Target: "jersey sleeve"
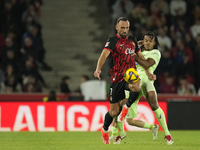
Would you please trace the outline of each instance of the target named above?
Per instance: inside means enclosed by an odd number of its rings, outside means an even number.
[[[161,56],[161,55],[160,51],[155,49],[156,50],[152,50],[151,53],[152,54],[148,57],[154,59],[157,65],[159,63]]]
[[[113,38],[109,38],[106,43],[104,47],[104,49],[108,50],[113,53],[114,48],[115,50],[116,40]]]

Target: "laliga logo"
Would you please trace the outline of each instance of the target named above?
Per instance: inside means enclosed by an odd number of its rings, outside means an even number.
[[[129,54],[133,55],[135,52],[135,50],[130,49],[132,48],[128,48],[125,50],[125,54]]]
[[[150,108],[144,105],[140,104],[138,104],[137,107],[138,107],[137,110],[137,117],[133,118],[136,120],[143,120],[145,122],[152,124],[154,124],[155,118],[154,119],[154,114]],[[132,126],[128,125],[127,121],[126,123],[125,121],[125,125],[128,131],[147,131],[150,129],[145,129]]]

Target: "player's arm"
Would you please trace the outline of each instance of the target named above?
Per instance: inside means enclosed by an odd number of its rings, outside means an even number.
[[[135,55],[135,60],[145,69],[147,69],[152,66],[156,63],[154,59],[153,58],[149,58],[146,60],[143,55],[141,51],[138,51],[136,54],[138,55]],[[138,47],[142,47],[144,43],[144,41],[142,40],[141,40],[136,43],[140,46]]]
[[[106,60],[110,53],[110,51],[106,49],[104,49],[101,54],[98,60],[95,72],[94,71],[94,76],[99,79],[101,79],[100,76],[101,70]]]
[[[146,60],[141,51],[139,51],[135,54],[137,54],[136,57],[138,57],[142,59],[142,60]]]
[[[141,60],[145,61],[142,63],[145,63],[145,64],[142,64],[147,66],[145,67],[149,67],[147,68],[146,68],[140,64],[141,62],[138,62],[143,68],[145,71],[149,79],[154,80],[156,80],[156,75],[149,73],[151,72],[147,69],[150,67],[152,67],[147,65],[149,64],[146,64],[146,63],[150,63],[148,62],[149,60],[150,59],[146,60],[141,52],[142,51],[140,51],[136,53],[137,55],[135,56],[141,58]],[[143,42],[145,41],[142,40],[138,41],[138,43],[139,47],[143,47],[141,46],[145,43]]]
[[[150,80],[156,80],[156,75],[155,74],[151,74],[149,70],[148,69],[144,69],[147,75]]]
[[[150,73],[148,69],[148,68],[152,66],[156,63],[154,59],[150,58],[149,58],[146,60],[142,54],[141,52],[140,52],[143,57],[139,57],[138,55],[135,56],[135,60],[143,67],[149,79],[154,80],[156,80],[156,75]]]
[[[142,58],[137,55],[136,54],[135,59],[140,65],[146,69],[150,68],[152,66],[156,63],[154,59],[150,58],[146,59],[146,60]],[[144,57],[141,52],[140,52],[143,57]]]

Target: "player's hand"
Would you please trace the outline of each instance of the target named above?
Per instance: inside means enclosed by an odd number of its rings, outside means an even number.
[[[100,76],[101,71],[100,70],[96,70],[94,73],[94,76],[100,80],[101,79]]]
[[[141,39],[139,42],[138,40],[138,45],[141,47],[144,43],[143,39],[142,41]]]
[[[157,78],[155,74],[149,74],[148,76],[150,80],[156,80],[156,78]]]

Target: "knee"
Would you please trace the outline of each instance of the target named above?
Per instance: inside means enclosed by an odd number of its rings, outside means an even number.
[[[132,84],[129,84],[129,89],[134,92],[139,92],[141,88],[141,81],[139,79],[138,81]]]
[[[112,116],[113,118],[119,115],[119,111],[120,110],[117,109],[110,111],[111,118]]]
[[[156,96],[154,92],[149,92],[148,95],[147,99],[148,99],[149,104],[152,110],[153,111],[157,109],[158,109],[159,106],[158,103]]]
[[[154,111],[157,109],[158,109],[159,105],[158,107],[158,102],[156,101],[150,101],[149,104],[153,112]]]
[[[135,86],[137,87],[131,88],[131,91],[135,92],[139,92],[141,89],[141,87],[139,86]]]
[[[158,109],[158,105],[156,104],[150,104],[150,106],[153,112],[154,111],[157,109]]]
[[[129,125],[131,125],[132,118],[127,118],[126,120]]]

